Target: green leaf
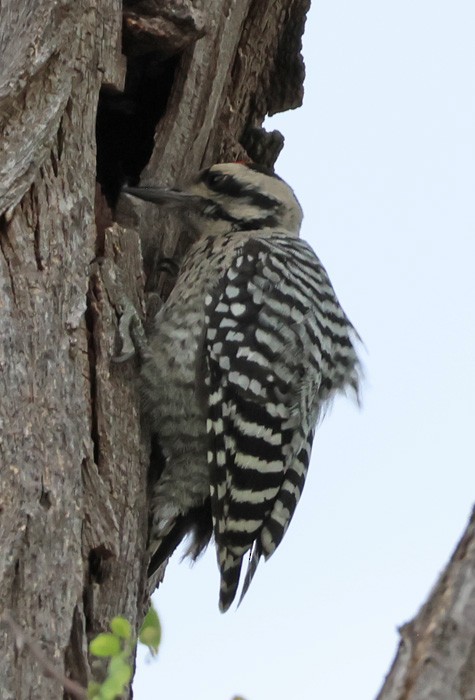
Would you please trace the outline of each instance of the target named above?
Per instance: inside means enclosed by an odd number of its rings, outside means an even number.
[[[117,682],[114,678],[109,677],[105,680],[101,686],[100,695],[101,700],[113,700],[122,694],[123,688],[121,684]]]
[[[112,619],[110,623],[110,627],[113,633],[120,638],[125,640],[129,640],[132,635],[132,629],[130,623],[124,617],[118,616]]]
[[[158,614],[152,604],[150,606],[142,624],[140,631],[140,634],[145,628],[149,627],[160,628],[160,624]]]
[[[153,606],[150,606],[139,633],[139,641],[148,647],[151,653],[154,655],[158,652],[158,648],[161,640],[161,627],[158,615]]]
[[[132,677],[132,667],[122,656],[118,656],[111,659],[109,666],[108,675],[116,680],[117,682],[122,684],[122,690],[128,684]]]
[[[100,696],[100,692],[101,686],[98,682],[94,681],[90,681],[88,685],[87,691],[88,697],[92,700]]]
[[[114,656],[120,653],[121,649],[120,639],[115,634],[107,633],[101,633],[94,638],[90,643],[89,647],[91,654],[100,657],[107,657]]]
[[[140,642],[148,647],[150,651],[153,655],[157,654],[160,641],[160,632],[153,628],[149,627],[142,631],[140,638]]]

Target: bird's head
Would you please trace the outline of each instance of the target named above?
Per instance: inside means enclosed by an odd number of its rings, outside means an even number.
[[[278,230],[298,237],[303,215],[300,205],[292,190],[281,178],[258,166],[241,163],[228,163],[215,165],[201,171],[198,176],[185,187],[169,189],[150,186],[136,187],[124,187],[123,192],[168,208],[174,208],[183,214],[200,235],[217,235],[233,231],[259,231],[263,229]]]

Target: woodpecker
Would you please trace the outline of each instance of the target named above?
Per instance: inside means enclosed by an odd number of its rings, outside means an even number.
[[[188,553],[195,559],[214,536],[221,579],[219,606],[224,613],[237,595],[243,559],[249,557],[241,598],[245,595],[261,557],[268,559],[279,545],[289,525],[305,483],[315,426],[336,393],[348,390],[358,395],[360,367],[355,348],[357,334],[340,305],[324,268],[310,246],[299,238],[303,212],[291,188],[279,176],[252,164],[230,163],[214,165],[200,172],[197,178],[182,190],[151,187],[124,188],[127,193],[162,206],[176,209],[197,237],[182,263],[173,291],[156,316],[146,342],[141,332],[134,335],[141,360],[140,380],[144,411],[161,446],[165,466],[152,494],[150,538],[150,576],[169,557],[186,534],[192,536]]]

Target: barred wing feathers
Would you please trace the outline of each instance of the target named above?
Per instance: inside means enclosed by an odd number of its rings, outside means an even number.
[[[208,411],[207,426],[213,524],[221,576],[220,607],[224,612],[231,605],[238,587],[243,557],[251,549],[251,556],[243,591],[244,596],[261,556],[269,558],[283,538],[303,489],[309,461],[314,426],[327,399],[346,383],[357,385],[356,357],[349,337],[352,327],[338,303],[325,271],[311,249],[304,241],[282,234],[252,239],[239,246],[217,289],[206,298],[205,360],[207,365]]]

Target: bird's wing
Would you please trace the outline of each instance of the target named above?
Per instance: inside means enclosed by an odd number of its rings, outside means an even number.
[[[283,236],[273,236],[267,239],[250,239],[238,248],[217,289],[206,298],[205,358],[207,362],[209,461],[211,473],[211,494],[214,531],[222,580],[220,606],[226,610],[236,595],[243,555],[253,547],[252,560],[245,585],[247,589],[261,555],[268,557],[275,551],[289,524],[304,485],[314,428],[325,391],[325,383],[331,382],[332,344],[335,334],[342,339],[348,335],[348,321],[341,311],[325,272],[312,250],[302,241]],[[334,312],[337,307],[342,318],[338,319]]]

